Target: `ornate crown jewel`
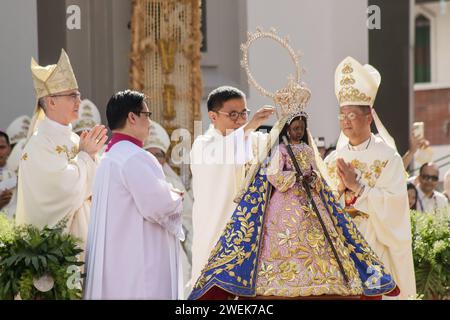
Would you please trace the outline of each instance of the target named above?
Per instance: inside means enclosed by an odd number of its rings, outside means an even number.
[[[301,112],[305,113],[304,110],[311,96],[310,90],[304,86],[298,83],[292,78],[289,79],[288,86],[275,92],[274,103],[280,107],[282,116],[285,116]]]
[[[254,33],[248,31],[248,40],[240,46],[243,53],[243,57],[241,61],[241,65],[245,70],[247,74],[249,83],[255,87],[262,95],[272,98],[275,104],[280,110],[281,116],[284,117],[294,118],[299,115],[307,117],[306,113],[304,110],[311,96],[311,92],[304,84],[300,82],[300,77],[302,73],[302,69],[299,62],[301,54],[300,53],[296,53],[289,43],[290,41],[288,37],[282,38],[278,36],[276,30],[272,27],[268,32],[264,32],[259,26]],[[287,50],[295,66],[295,77],[291,75],[288,78],[288,82],[287,86],[278,90],[274,93],[271,92],[262,87],[254,78],[250,70],[248,59],[248,55],[249,47],[257,40],[262,38],[267,38],[275,41]]]

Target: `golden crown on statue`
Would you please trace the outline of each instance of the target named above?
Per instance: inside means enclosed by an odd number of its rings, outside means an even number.
[[[300,65],[301,52],[296,53],[294,49],[290,46],[290,41],[288,37],[282,38],[276,32],[275,28],[271,28],[268,32],[263,31],[261,27],[258,27],[254,33],[250,32],[247,33],[247,41],[241,45],[241,50],[243,54],[241,65],[245,70],[247,74],[249,83],[255,87],[262,95],[272,98],[275,104],[279,107],[282,117],[289,117],[301,115],[308,117],[304,111],[304,110],[311,96],[311,92],[304,84],[299,81],[302,73],[302,69]],[[279,44],[288,51],[291,58],[295,66],[295,76],[291,75],[288,78],[288,82],[287,86],[278,90],[274,93],[267,90],[260,85],[255,79],[249,67],[248,54],[250,46],[257,40],[264,38],[273,40]]]

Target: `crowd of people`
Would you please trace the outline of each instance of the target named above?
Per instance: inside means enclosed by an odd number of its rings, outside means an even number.
[[[84,299],[236,299],[293,298],[406,299],[415,297],[416,293],[411,241],[410,209],[426,212],[449,208],[450,172],[445,175],[444,194],[438,191],[439,167],[430,161],[422,165],[418,176],[408,177],[407,170],[417,150],[429,147],[428,141],[412,136],[410,150],[401,158],[394,142],[375,111],[375,100],[382,77],[376,69],[347,56],[336,68],[335,91],[339,107],[340,136],[334,148],[319,151],[307,124],[312,121],[306,111],[311,92],[304,85],[289,83],[290,99],[279,99],[277,107],[263,106],[250,118],[245,94],[237,88],[225,86],[213,90],[208,97],[206,111],[211,122],[209,129],[195,139],[190,153],[192,184],[186,187],[170,164],[170,136],[161,125],[152,120],[151,104],[141,92],[126,90],[113,94],[106,107],[107,127],[101,124],[101,114],[91,101],[83,100],[68,56],[63,50],[57,64],[42,67],[33,60],[31,67],[37,101],[33,118],[23,116],[12,122],[6,131],[0,133],[0,211],[19,224],[31,224],[41,228],[67,220],[67,232],[79,239],[83,252],[78,259],[85,262]],[[278,118],[269,133],[258,132],[276,113]],[[379,133],[372,133],[371,125],[374,121]]]

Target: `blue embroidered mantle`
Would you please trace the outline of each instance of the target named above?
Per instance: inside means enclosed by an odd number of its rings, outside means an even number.
[[[234,295],[252,297],[256,296],[256,275],[264,218],[267,202],[270,198],[271,186],[264,172],[264,168],[260,168],[253,181],[241,200],[216,245],[210,255],[208,262],[196,283],[188,299],[192,300],[199,299],[213,287],[216,286]],[[382,264],[360,233],[348,214],[342,209],[323,179],[320,197],[331,215],[340,236],[348,250],[363,284],[364,294],[368,296],[374,296],[388,293],[395,289],[396,285],[391,275],[386,272]]]

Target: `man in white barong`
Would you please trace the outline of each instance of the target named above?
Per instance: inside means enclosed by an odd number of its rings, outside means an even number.
[[[89,219],[91,190],[96,168],[96,153],[105,143],[107,139],[107,129],[103,126],[96,126],[88,132],[84,132],[80,137],[72,132],[71,122],[77,119],[80,100],[78,85],[66,52],[62,51],[57,65],[40,66],[32,59],[31,68],[37,99],[37,105],[29,130],[29,139],[25,146],[20,159],[18,178],[18,192],[16,218],[17,224],[31,224],[39,228],[46,226],[52,227],[64,219],[67,220],[67,231],[82,241],[81,246],[84,250]]]
[[[95,180],[93,194],[93,201],[86,256],[86,274],[84,299],[179,299],[182,293],[181,269],[179,264],[180,240],[184,239],[182,228],[182,197],[180,192],[167,183],[161,166],[153,155],[143,149],[143,144],[149,133],[151,113],[148,108],[142,93],[126,90],[115,94],[109,101],[106,112],[108,124],[113,134],[98,169]]]
[[[254,152],[254,145],[260,145],[265,138],[253,132],[259,127],[275,112],[274,107],[264,107],[258,110],[252,119],[248,121],[249,111],[246,104],[246,97],[243,92],[233,87],[223,86],[214,90],[209,94],[207,102],[208,114],[211,124],[205,134],[197,137],[193,144],[191,152],[191,168],[193,179],[193,190],[194,200],[192,217],[193,221],[192,268],[191,284],[194,285],[207,261],[211,251],[230,218],[237,204],[233,202],[244,181],[245,175],[245,164],[253,160]]]
[[[347,211],[353,218],[359,230],[393,276],[400,290],[399,299],[405,299],[416,296],[415,278],[412,251],[412,241],[406,180],[406,174],[401,157],[398,153],[394,141],[382,124],[373,107],[381,78],[379,72],[370,65],[362,65],[352,57],[347,57],[337,67],[335,77],[335,91],[340,107],[339,119],[342,132],[335,151],[326,158],[330,179]],[[371,131],[371,121],[375,121],[379,136],[374,135]]]

